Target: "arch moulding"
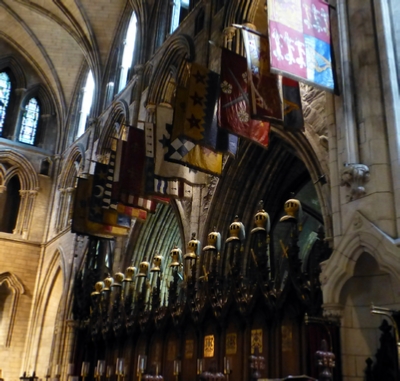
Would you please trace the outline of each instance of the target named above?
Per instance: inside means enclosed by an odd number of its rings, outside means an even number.
[[[320,277],[323,295],[324,307],[339,306],[341,292],[344,285],[354,275],[354,269],[358,259],[363,253],[367,253],[374,257],[377,262],[380,269],[400,281],[400,267],[398,259],[400,255],[399,243],[388,236],[379,229],[360,212],[356,210],[338,246],[333,252],[331,256],[328,260],[321,263],[321,272]]]
[[[24,287],[20,280],[17,277],[17,276],[9,272],[5,272],[0,274],[0,286],[5,282],[12,291],[12,295],[11,308],[9,312],[8,321],[8,331],[5,343],[5,347],[9,347],[11,342],[14,324],[20,295],[24,295],[25,291]]]

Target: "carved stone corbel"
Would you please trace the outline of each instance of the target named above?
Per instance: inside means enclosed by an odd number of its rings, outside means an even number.
[[[346,164],[341,174],[341,186],[345,186],[350,188],[350,193],[347,195],[348,201],[351,201],[359,198],[365,195],[366,191],[364,185],[369,181],[370,177],[370,172],[368,166],[361,164]]]
[[[344,308],[341,304],[333,303],[326,303],[322,305],[323,309],[323,317],[333,322],[340,322],[340,321],[343,317]]]
[[[236,32],[236,28],[229,26],[231,27],[227,27],[223,30],[223,34],[225,38],[225,46],[229,49],[233,48],[232,47],[232,43],[234,35],[235,37]]]

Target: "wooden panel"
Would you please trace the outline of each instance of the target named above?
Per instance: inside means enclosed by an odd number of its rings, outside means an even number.
[[[243,329],[237,320],[238,319],[232,319],[229,323],[226,331],[223,355],[225,357],[229,360],[229,363],[231,371],[229,378],[230,381],[239,381],[243,380],[243,367],[245,358],[244,339]],[[221,370],[223,371],[225,367],[225,362],[223,362]]]
[[[196,334],[194,327],[190,325],[191,326],[187,326],[184,332],[183,343],[182,369],[182,380],[195,380],[197,371],[197,362],[198,354],[197,350],[198,346],[198,342]]]
[[[299,326],[294,320],[284,319],[280,326],[281,348],[281,375],[284,376],[293,375],[297,375],[301,374],[301,360],[300,356],[301,352],[301,338]]]
[[[165,381],[171,381],[176,379],[173,373],[174,369],[174,361],[177,360],[179,348],[179,337],[177,333],[173,328],[168,333],[164,342],[164,350],[163,357],[164,359],[162,367],[162,374]]]

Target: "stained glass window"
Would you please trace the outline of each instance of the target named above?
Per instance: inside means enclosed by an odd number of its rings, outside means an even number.
[[[8,75],[4,72],[1,72],[0,75],[0,137],[2,134],[2,132],[5,118],[6,114],[6,110],[9,102],[11,87],[11,82]]]
[[[25,143],[33,145],[34,144],[39,118],[40,108],[38,102],[35,98],[31,98],[25,108],[21,125],[21,128],[19,136],[19,141]]]

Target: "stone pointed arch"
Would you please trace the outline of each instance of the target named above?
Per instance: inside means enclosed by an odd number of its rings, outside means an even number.
[[[75,181],[75,177],[80,175],[83,170],[83,165],[85,162],[86,156],[84,146],[80,144],[75,144],[64,159],[63,169],[60,176],[58,185],[59,189],[74,186]],[[79,163],[79,168],[77,168],[77,163]]]
[[[315,186],[316,191],[321,204],[321,208],[324,221],[324,228],[326,237],[329,238],[333,236],[333,230],[331,216],[332,214],[330,200],[330,190],[326,185],[325,188],[319,180],[323,174],[328,183],[330,183],[329,175],[321,164],[321,158],[315,150],[315,147],[307,134],[298,133],[286,131],[281,127],[276,126],[272,126],[271,131],[277,135],[293,149],[295,150],[296,154],[305,165]]]
[[[234,0],[228,2],[224,23],[224,27],[230,27],[233,23],[237,23],[241,24],[244,23],[253,22],[256,14],[257,9],[260,3],[260,0],[256,0],[250,2],[246,0]]]
[[[39,182],[37,174],[35,169],[32,165],[30,161],[21,154],[13,150],[4,150],[0,152],[0,162],[7,162],[11,165],[16,168],[13,175],[17,174],[19,177],[21,185],[21,190],[26,191],[37,191],[39,188]]]
[[[5,272],[0,274],[0,287],[4,284],[8,286],[7,287],[11,292],[11,299],[8,310],[3,310],[3,321],[2,325],[4,324],[3,328],[7,333],[4,338],[4,342],[0,344],[4,345],[9,348],[12,338],[13,330],[19,299],[25,292],[24,286],[17,276],[9,272]]]
[[[101,157],[103,154],[111,149],[112,139],[119,138],[123,128],[123,124],[127,124],[130,119],[130,114],[129,107],[128,103],[124,100],[120,100],[113,105],[103,126],[101,135],[98,142],[96,154]]]
[[[17,59],[15,59],[15,57],[8,56],[0,59],[0,71],[7,69],[11,72],[15,81],[16,88],[20,88],[25,89],[27,85],[26,77],[23,70],[21,65]]]
[[[59,306],[63,303],[65,296],[64,290],[66,286],[64,280],[66,277],[64,271],[62,249],[58,249],[48,256],[44,265],[43,277],[39,280],[39,284],[35,296],[35,301],[32,313],[31,321],[28,333],[25,351],[26,355],[24,360],[25,362],[24,366],[28,368],[29,364],[34,364],[35,369],[41,368],[43,372],[48,366],[54,353],[54,344],[55,340],[54,335],[58,332],[57,328],[62,322],[59,311]],[[39,348],[46,350],[50,348],[49,359],[45,356],[49,362],[44,364],[37,349]],[[45,330],[45,323],[49,321],[48,316],[49,310],[52,315],[50,321],[52,325],[49,329],[54,331],[53,335],[49,335]],[[51,302],[57,301],[60,305],[54,306]],[[49,345],[43,345],[43,340],[47,340]],[[56,296],[52,295],[54,289],[58,293]]]
[[[138,46],[138,49],[135,49],[136,62],[139,63],[145,62],[147,49],[146,43],[147,39],[145,37],[147,32],[146,25],[148,25],[148,13],[147,2],[143,0],[130,0],[130,4],[132,8],[133,12],[135,12],[137,19],[137,34],[136,41],[140,41],[141,46]]]
[[[163,60],[158,65],[155,70],[149,85],[148,103],[158,104],[164,102],[170,103],[170,85],[171,79],[178,83],[182,78],[186,68],[186,63],[194,60],[195,52],[193,40],[189,36],[181,34],[174,37],[167,45],[163,54]]]
[[[346,231],[329,259],[321,264],[322,272],[320,276],[324,300],[324,304],[325,310],[334,309],[339,303],[341,292],[346,282],[353,276],[356,263],[358,259],[363,253],[367,253],[373,257],[377,262],[381,270],[393,276],[396,280],[400,282],[400,267],[398,259],[400,256],[400,249],[397,241],[393,240],[378,228],[364,216],[361,212],[357,211],[353,216]]]
[[[23,239],[27,239],[29,230],[33,217],[35,202],[39,189],[39,180],[36,170],[32,165],[30,161],[21,154],[11,149],[0,151],[0,162],[9,164],[8,172],[3,180],[4,182],[3,186],[7,184],[8,180],[17,174],[20,184],[20,203],[17,221],[12,234],[20,235]]]
[[[84,169],[85,159],[85,154],[84,147],[80,144],[73,146],[64,160],[63,167],[58,183],[58,195],[59,199],[57,203],[57,210],[54,227],[56,232],[60,232],[69,226],[71,220],[73,199],[77,178],[82,175]]]

